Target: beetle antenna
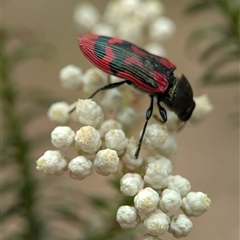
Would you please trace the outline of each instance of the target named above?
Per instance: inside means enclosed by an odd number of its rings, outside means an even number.
[[[146,114],[146,119],[143,129],[138,145],[138,147],[135,153],[135,157],[136,159],[138,158],[141,147],[142,142],[146,129],[148,122],[152,115],[153,109],[153,100],[154,100],[153,96],[149,95],[151,99],[149,108],[147,109]]]

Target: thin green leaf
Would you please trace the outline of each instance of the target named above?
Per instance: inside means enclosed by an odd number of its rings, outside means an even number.
[[[208,85],[212,85],[228,83],[236,83],[240,81],[239,73],[225,73],[227,74],[216,75],[212,73],[206,72],[202,77],[200,80],[201,80],[203,84]]]
[[[199,57],[199,60],[203,62],[204,61],[208,60],[211,57],[213,57],[213,55],[218,53],[219,55],[222,51],[226,51],[224,52],[224,56],[227,52],[227,54],[231,53],[227,50],[233,47],[230,40],[225,39],[221,39],[213,43],[209,46],[205,48],[205,49],[201,54]]]
[[[63,217],[69,221],[71,221],[75,223],[81,224],[88,225],[88,223],[82,219],[76,214],[76,210],[74,209],[69,208],[69,205],[68,207],[64,206],[55,206],[53,210],[62,215],[62,217]]]
[[[199,13],[206,10],[212,10],[212,7],[216,6],[215,5],[215,1],[209,0],[207,1],[200,1],[196,2],[196,1],[187,7],[184,12],[190,14],[194,14]]]
[[[202,27],[196,30],[192,33],[188,39],[188,42],[193,42],[193,43],[201,41],[204,39],[208,39],[209,38],[217,35],[218,37],[219,35],[221,36],[225,34],[223,27],[221,24],[213,24],[215,25],[210,25]]]

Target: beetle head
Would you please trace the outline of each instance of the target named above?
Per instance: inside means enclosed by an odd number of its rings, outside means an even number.
[[[176,79],[176,81],[172,89],[169,90],[169,93],[170,97],[168,102],[167,103],[172,110],[178,115],[179,119],[183,121],[187,121],[190,118],[193,111],[195,107],[195,103],[193,99],[193,94],[192,89],[188,81],[183,74],[179,79]]]

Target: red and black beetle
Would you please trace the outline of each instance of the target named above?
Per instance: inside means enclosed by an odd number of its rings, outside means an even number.
[[[138,157],[141,145],[148,121],[151,117],[153,110],[153,102],[154,96],[157,100],[157,104],[163,123],[167,121],[167,115],[165,109],[160,104],[160,102],[164,102],[169,108],[177,114],[180,120],[187,121],[190,117],[195,107],[195,103],[193,99],[193,93],[190,85],[183,74],[180,78],[176,78],[173,73],[176,68],[175,65],[166,59],[152,54],[142,49],[131,43],[118,38],[114,38],[92,34],[85,34],[78,39],[78,43],[81,50],[87,59],[100,69],[109,74],[125,79],[124,81],[109,84],[95,91],[89,98],[91,98],[100,91],[114,88],[126,83],[146,93],[150,96],[150,105],[146,112],[146,119],[135,155],[136,159]]]

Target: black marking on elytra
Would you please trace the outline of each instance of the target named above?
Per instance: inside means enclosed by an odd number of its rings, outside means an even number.
[[[106,55],[106,46],[108,45],[107,40],[108,42],[108,38],[104,36],[99,36],[99,38],[95,40],[94,49],[93,49],[95,56],[102,60]]]

